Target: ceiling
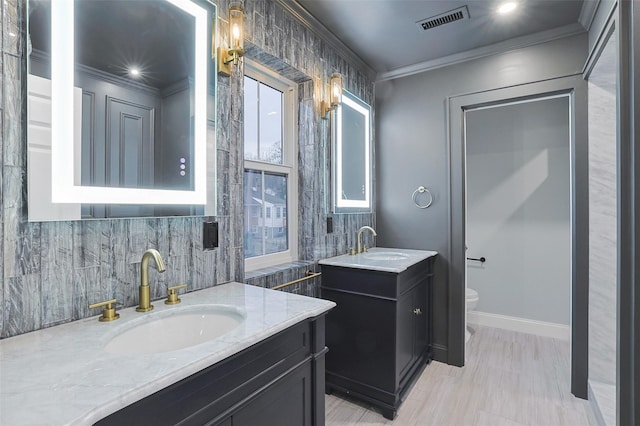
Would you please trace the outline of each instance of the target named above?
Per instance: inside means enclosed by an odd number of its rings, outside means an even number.
[[[157,88],[162,89],[193,75],[195,25],[193,17],[167,2],[160,2],[156,0],[94,0],[76,2],[74,14],[75,20],[75,61],[80,64]],[[51,12],[51,0],[29,0],[29,37],[34,50],[39,51],[48,56],[51,48],[50,30]],[[140,76],[133,77],[128,73],[131,67],[140,68]]]
[[[510,40],[524,40],[528,35],[530,39],[545,37],[554,38],[586,31],[579,22],[584,0],[517,0],[518,6],[514,12],[502,16],[496,13],[501,0],[451,0],[443,1],[421,0],[298,0],[296,1],[375,71],[379,76],[397,70],[471,51],[487,50],[486,46],[503,43],[498,48],[506,50]],[[421,32],[416,22],[457,8],[466,5],[470,18],[446,24]]]

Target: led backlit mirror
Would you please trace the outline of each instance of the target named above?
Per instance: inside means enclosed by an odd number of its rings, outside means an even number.
[[[172,215],[215,214],[215,104],[216,74],[211,45],[216,19],[216,6],[205,0],[28,0],[28,166],[29,220],[63,220],[87,218]]]
[[[333,213],[362,212],[371,211],[371,154],[370,124],[371,106],[345,90],[342,97],[342,104],[336,109],[332,151],[333,155],[333,198]]]

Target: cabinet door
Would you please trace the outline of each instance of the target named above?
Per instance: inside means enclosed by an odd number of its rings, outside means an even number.
[[[401,296],[398,302],[397,359],[397,366],[399,374],[399,379],[401,383],[405,375],[411,368],[422,354],[426,348],[428,343],[428,328],[427,287],[425,280]]]
[[[429,319],[429,305],[427,302],[427,283],[426,280],[413,289],[413,301],[414,309],[412,312],[414,315],[414,344],[413,353],[415,358],[419,357],[426,349],[429,341],[428,323]]]
[[[396,334],[397,338],[396,359],[396,366],[398,374],[397,378],[400,382],[410,367],[414,359],[414,324],[415,316],[413,312],[414,306],[414,291],[410,290],[402,295],[398,301],[397,306],[397,327]]]
[[[381,298],[323,289],[323,298],[333,301],[338,305],[326,316],[326,344],[329,350],[326,356],[326,371],[354,382],[393,393],[396,387],[396,371],[394,366],[396,350],[394,345],[396,308],[396,302]]]
[[[307,361],[253,398],[232,415],[232,425],[237,426],[282,426],[286,425],[311,426],[312,412],[311,363]]]

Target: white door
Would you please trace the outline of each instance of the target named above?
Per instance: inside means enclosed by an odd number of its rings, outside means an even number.
[[[28,74],[28,130],[27,134],[28,154],[27,168],[28,196],[28,221],[52,221],[77,220],[81,218],[80,204],[55,204],[51,202],[52,189],[51,184],[51,80]],[[74,157],[68,161],[74,165],[76,183],[79,184],[80,162],[81,111],[82,93],[81,88],[74,88],[74,107],[73,111],[75,127],[74,135],[75,143]]]

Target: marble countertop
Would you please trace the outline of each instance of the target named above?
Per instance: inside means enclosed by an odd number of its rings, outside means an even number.
[[[0,340],[0,426],[50,425],[86,425],[91,424],[126,406],[220,361],[303,320],[322,314],[336,305],[332,302],[236,283],[228,283],[222,285],[181,295],[182,304],[173,306],[165,305],[161,300],[154,302],[155,309],[149,313],[136,313],[134,307],[120,310],[120,319],[114,322],[98,322],[97,316],[5,339]],[[102,350],[113,330],[147,315],[180,307],[220,303],[245,314],[245,321],[232,331],[214,340],[180,350],[150,355],[113,355]]]
[[[399,273],[405,270],[409,267],[423,260],[438,255],[437,251],[431,251],[407,249],[375,247],[370,249],[365,253],[354,255],[347,254],[320,260],[318,264],[323,265],[363,269],[395,273]],[[400,259],[394,259],[396,254],[407,256]],[[390,258],[385,258],[384,254],[390,254]]]

